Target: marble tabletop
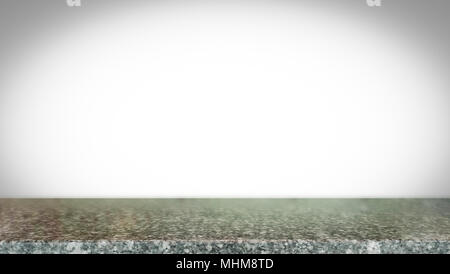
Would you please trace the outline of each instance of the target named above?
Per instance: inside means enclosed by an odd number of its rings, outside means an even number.
[[[450,253],[450,199],[0,199],[0,253],[228,253],[446,253]]]

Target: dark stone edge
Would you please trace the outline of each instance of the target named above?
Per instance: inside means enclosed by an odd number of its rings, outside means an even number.
[[[122,240],[104,240],[100,241],[0,241],[0,254],[450,254],[450,241],[434,240],[385,240],[375,241],[371,240],[363,241],[350,240],[334,241],[288,240],[150,240],[144,241]]]

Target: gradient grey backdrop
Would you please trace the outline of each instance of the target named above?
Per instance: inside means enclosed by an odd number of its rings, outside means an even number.
[[[99,15],[120,11],[126,13],[134,8],[145,7],[150,2],[155,5],[175,1],[116,0],[82,0],[82,7],[76,8],[69,8],[64,0],[0,0],[0,96],[7,91],[4,84],[10,74],[14,73],[19,63],[23,63],[37,52],[33,49],[39,45],[45,45],[46,41],[50,41],[63,32],[70,32],[71,27],[78,23],[87,21]],[[381,8],[369,8],[364,0],[330,0],[264,1],[254,1],[255,5],[265,2],[274,4],[278,2],[288,2],[297,8],[307,7],[332,12],[339,16],[353,18],[355,23],[370,21],[374,27],[374,31],[387,31],[410,41],[411,46],[418,47],[429,56],[429,60],[438,68],[442,75],[442,82],[450,89],[450,0],[384,0]],[[0,178],[0,196],[7,196],[11,193],[15,193],[13,185],[9,184],[1,173]],[[447,180],[442,186],[442,193],[447,197],[450,193],[450,184]],[[186,0],[184,5],[193,5],[202,1]],[[442,170],[448,180],[449,170]],[[0,166],[0,172],[5,172]],[[240,3],[236,0],[230,0],[234,2]],[[444,166],[449,166],[447,161]],[[8,161],[2,157],[2,161]]]

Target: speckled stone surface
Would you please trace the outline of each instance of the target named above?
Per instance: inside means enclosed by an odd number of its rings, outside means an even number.
[[[445,253],[450,254],[450,199],[36,199],[0,199],[0,253]]]

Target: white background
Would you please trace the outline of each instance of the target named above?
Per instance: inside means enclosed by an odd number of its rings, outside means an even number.
[[[385,29],[326,12],[290,8],[286,6],[262,6],[256,9],[251,6],[163,5],[150,9],[136,9],[126,13],[118,11],[89,19],[82,24],[71,25],[70,30],[54,37],[44,45],[36,46],[30,57],[11,73],[0,103],[0,118],[3,185],[0,196],[76,197],[363,197],[450,196],[448,183],[449,105],[448,95],[437,68],[422,51]]]

